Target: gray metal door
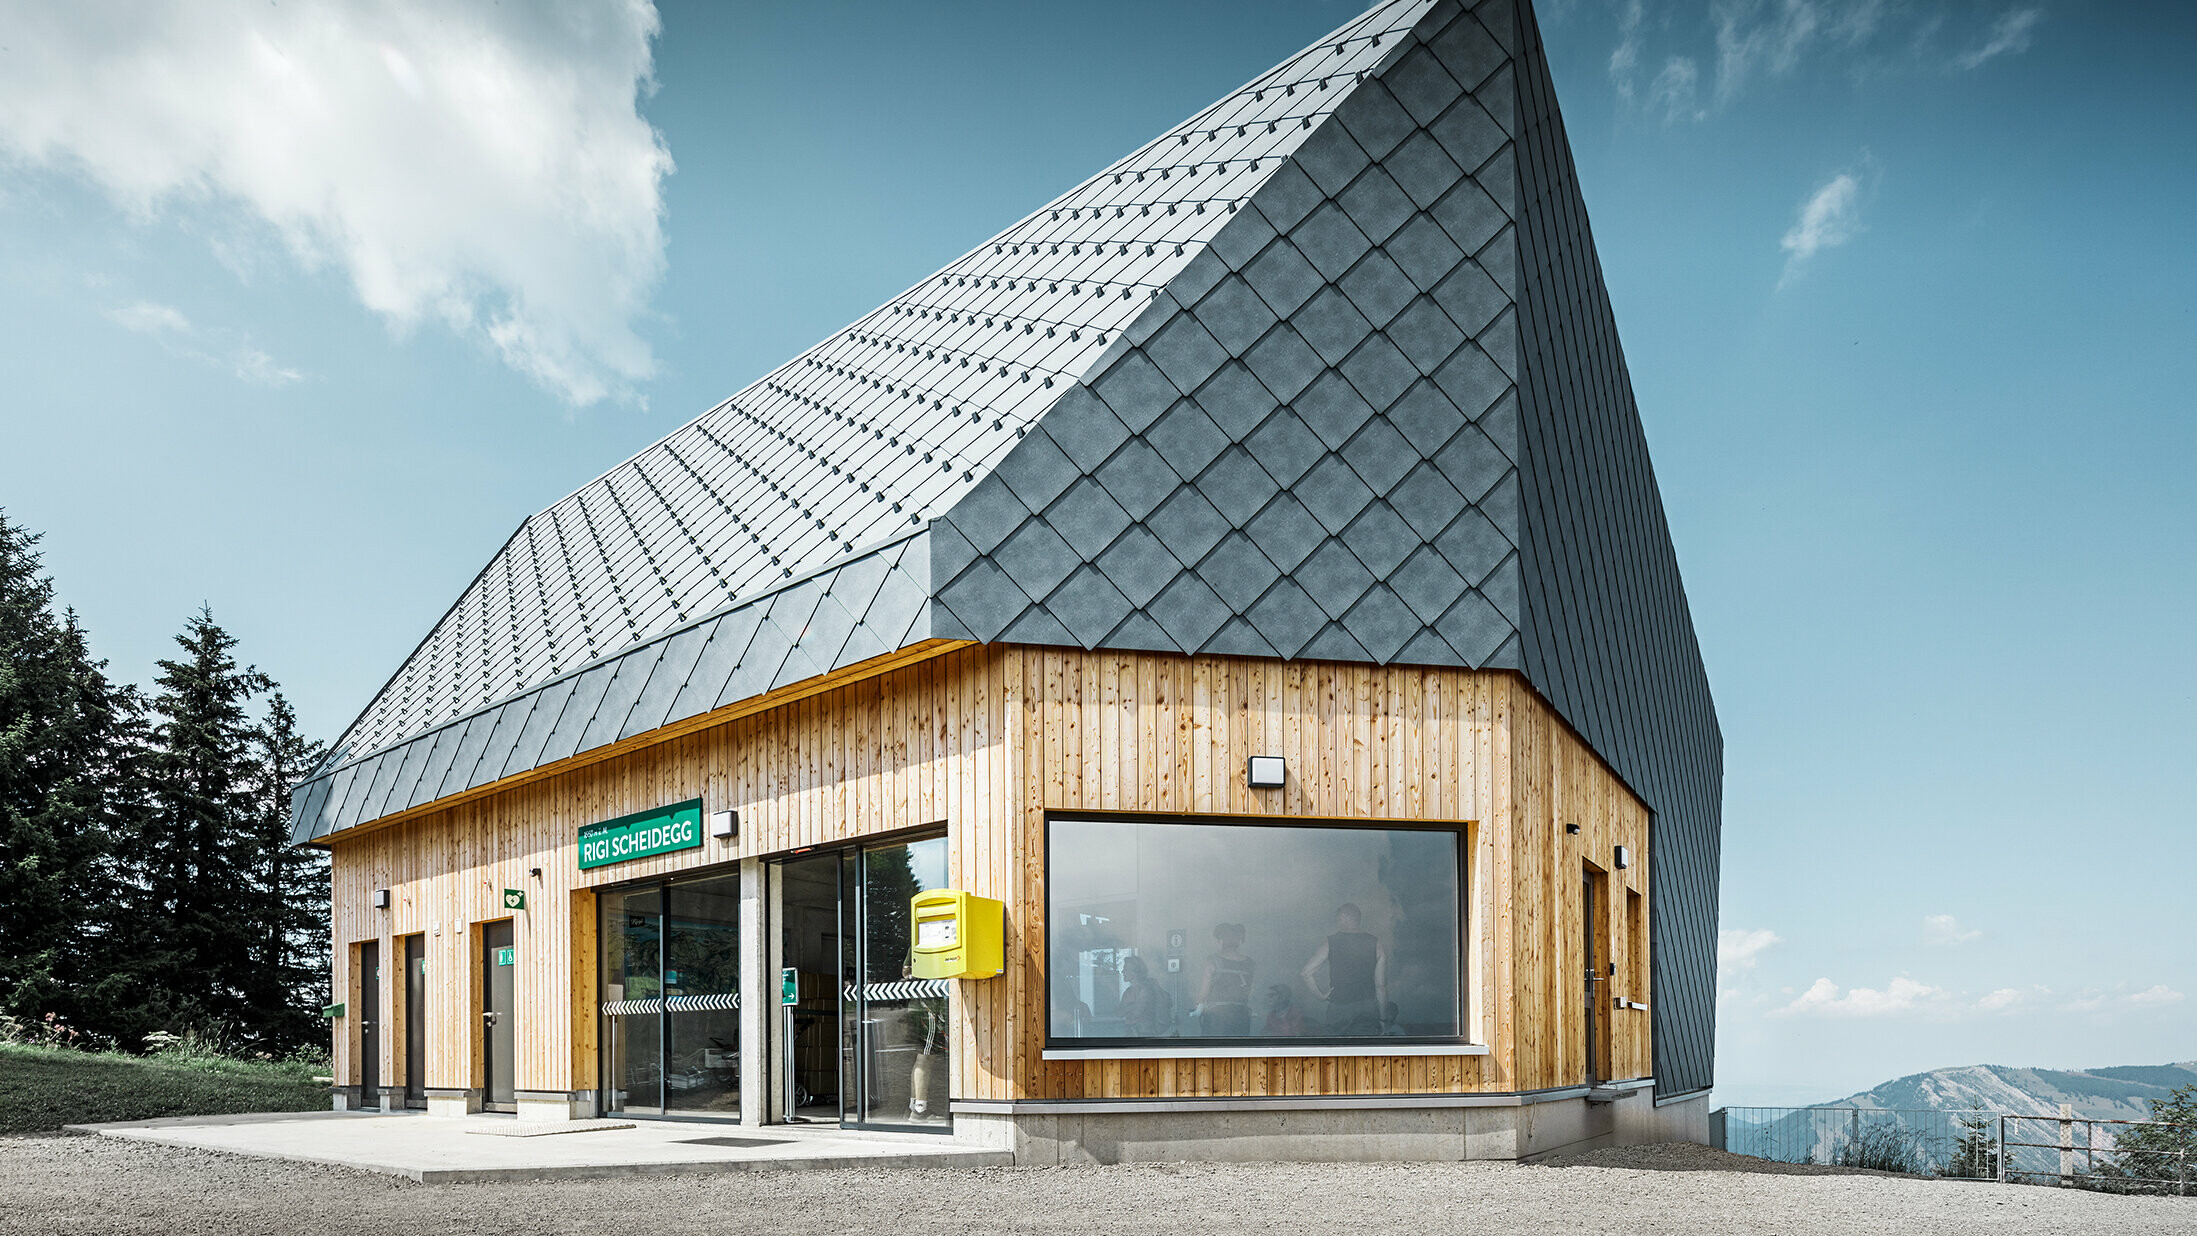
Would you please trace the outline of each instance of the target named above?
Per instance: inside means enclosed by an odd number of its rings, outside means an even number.
[[[1590,871],[1584,876],[1582,890],[1582,947],[1585,965],[1584,985],[1585,1013],[1583,1024],[1585,1039],[1585,1082],[1591,1086],[1602,1080],[1602,1062],[1598,1058],[1598,1049],[1601,1009],[1598,984],[1602,981],[1601,964],[1597,951],[1598,900],[1596,875]]]
[[[359,1033],[361,1106],[378,1108],[381,1104],[379,1061],[380,1053],[381,984],[378,943],[366,943],[359,946],[360,984]]]
[[[425,1107],[426,1041],[426,1018],[427,994],[424,937],[416,934],[405,937],[403,944],[403,977],[405,994],[404,1099],[406,1107]]]
[[[484,965],[483,1010],[484,1106],[497,1110],[515,1110],[515,955],[513,927],[510,919],[483,924]]]

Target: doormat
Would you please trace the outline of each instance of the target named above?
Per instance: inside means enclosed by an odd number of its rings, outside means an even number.
[[[696,1139],[682,1139],[680,1144],[704,1145],[731,1148],[756,1148],[788,1143],[791,1139],[752,1137],[719,1136]]]
[[[628,1129],[637,1127],[633,1122],[605,1119],[581,1119],[566,1121],[501,1121],[481,1124],[468,1128],[465,1132],[479,1135],[522,1138]]]

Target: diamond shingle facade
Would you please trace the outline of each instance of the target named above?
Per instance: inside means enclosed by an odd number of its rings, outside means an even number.
[[[1519,564],[1515,520],[1499,525],[1476,504],[1517,476],[1516,419],[1489,414],[1516,404],[1516,305],[1488,269],[1515,269],[1515,139],[1492,118],[1516,116],[1514,67],[1479,14],[1448,3],[1436,6],[1378,60],[1337,109],[1215,235],[1209,252],[1226,270],[1173,286],[1123,332],[1078,385],[1091,396],[1058,400],[999,466],[1000,490],[938,520],[935,543],[966,572],[1009,538],[1019,550],[1043,543],[1060,561],[1000,560],[997,596],[947,587],[933,621],[936,634],[993,641],[1040,617],[1088,646],[1117,643],[1134,627],[1137,646],[1192,653],[1243,649],[1244,626],[1280,656],[1394,660],[1408,647],[1418,662],[1524,669],[1515,602]],[[1388,581],[1422,550],[1461,587],[1408,586],[1416,606]],[[1218,517],[1195,531],[1180,528],[1185,511]],[[1074,450],[1081,479],[1051,477]],[[1018,484],[1024,455],[1046,485]],[[1240,623],[1212,622],[1216,597]]]

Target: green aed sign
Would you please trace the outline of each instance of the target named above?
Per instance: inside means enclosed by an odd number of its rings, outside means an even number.
[[[578,831],[578,861],[582,870],[702,846],[700,798],[587,826]]]

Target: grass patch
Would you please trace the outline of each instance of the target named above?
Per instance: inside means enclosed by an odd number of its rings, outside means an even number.
[[[331,1104],[328,1084],[312,1081],[315,1065],[167,1055],[146,1057],[0,1044],[0,1135],[49,1132],[68,1124],[113,1122],[167,1117],[274,1111],[324,1110]]]

